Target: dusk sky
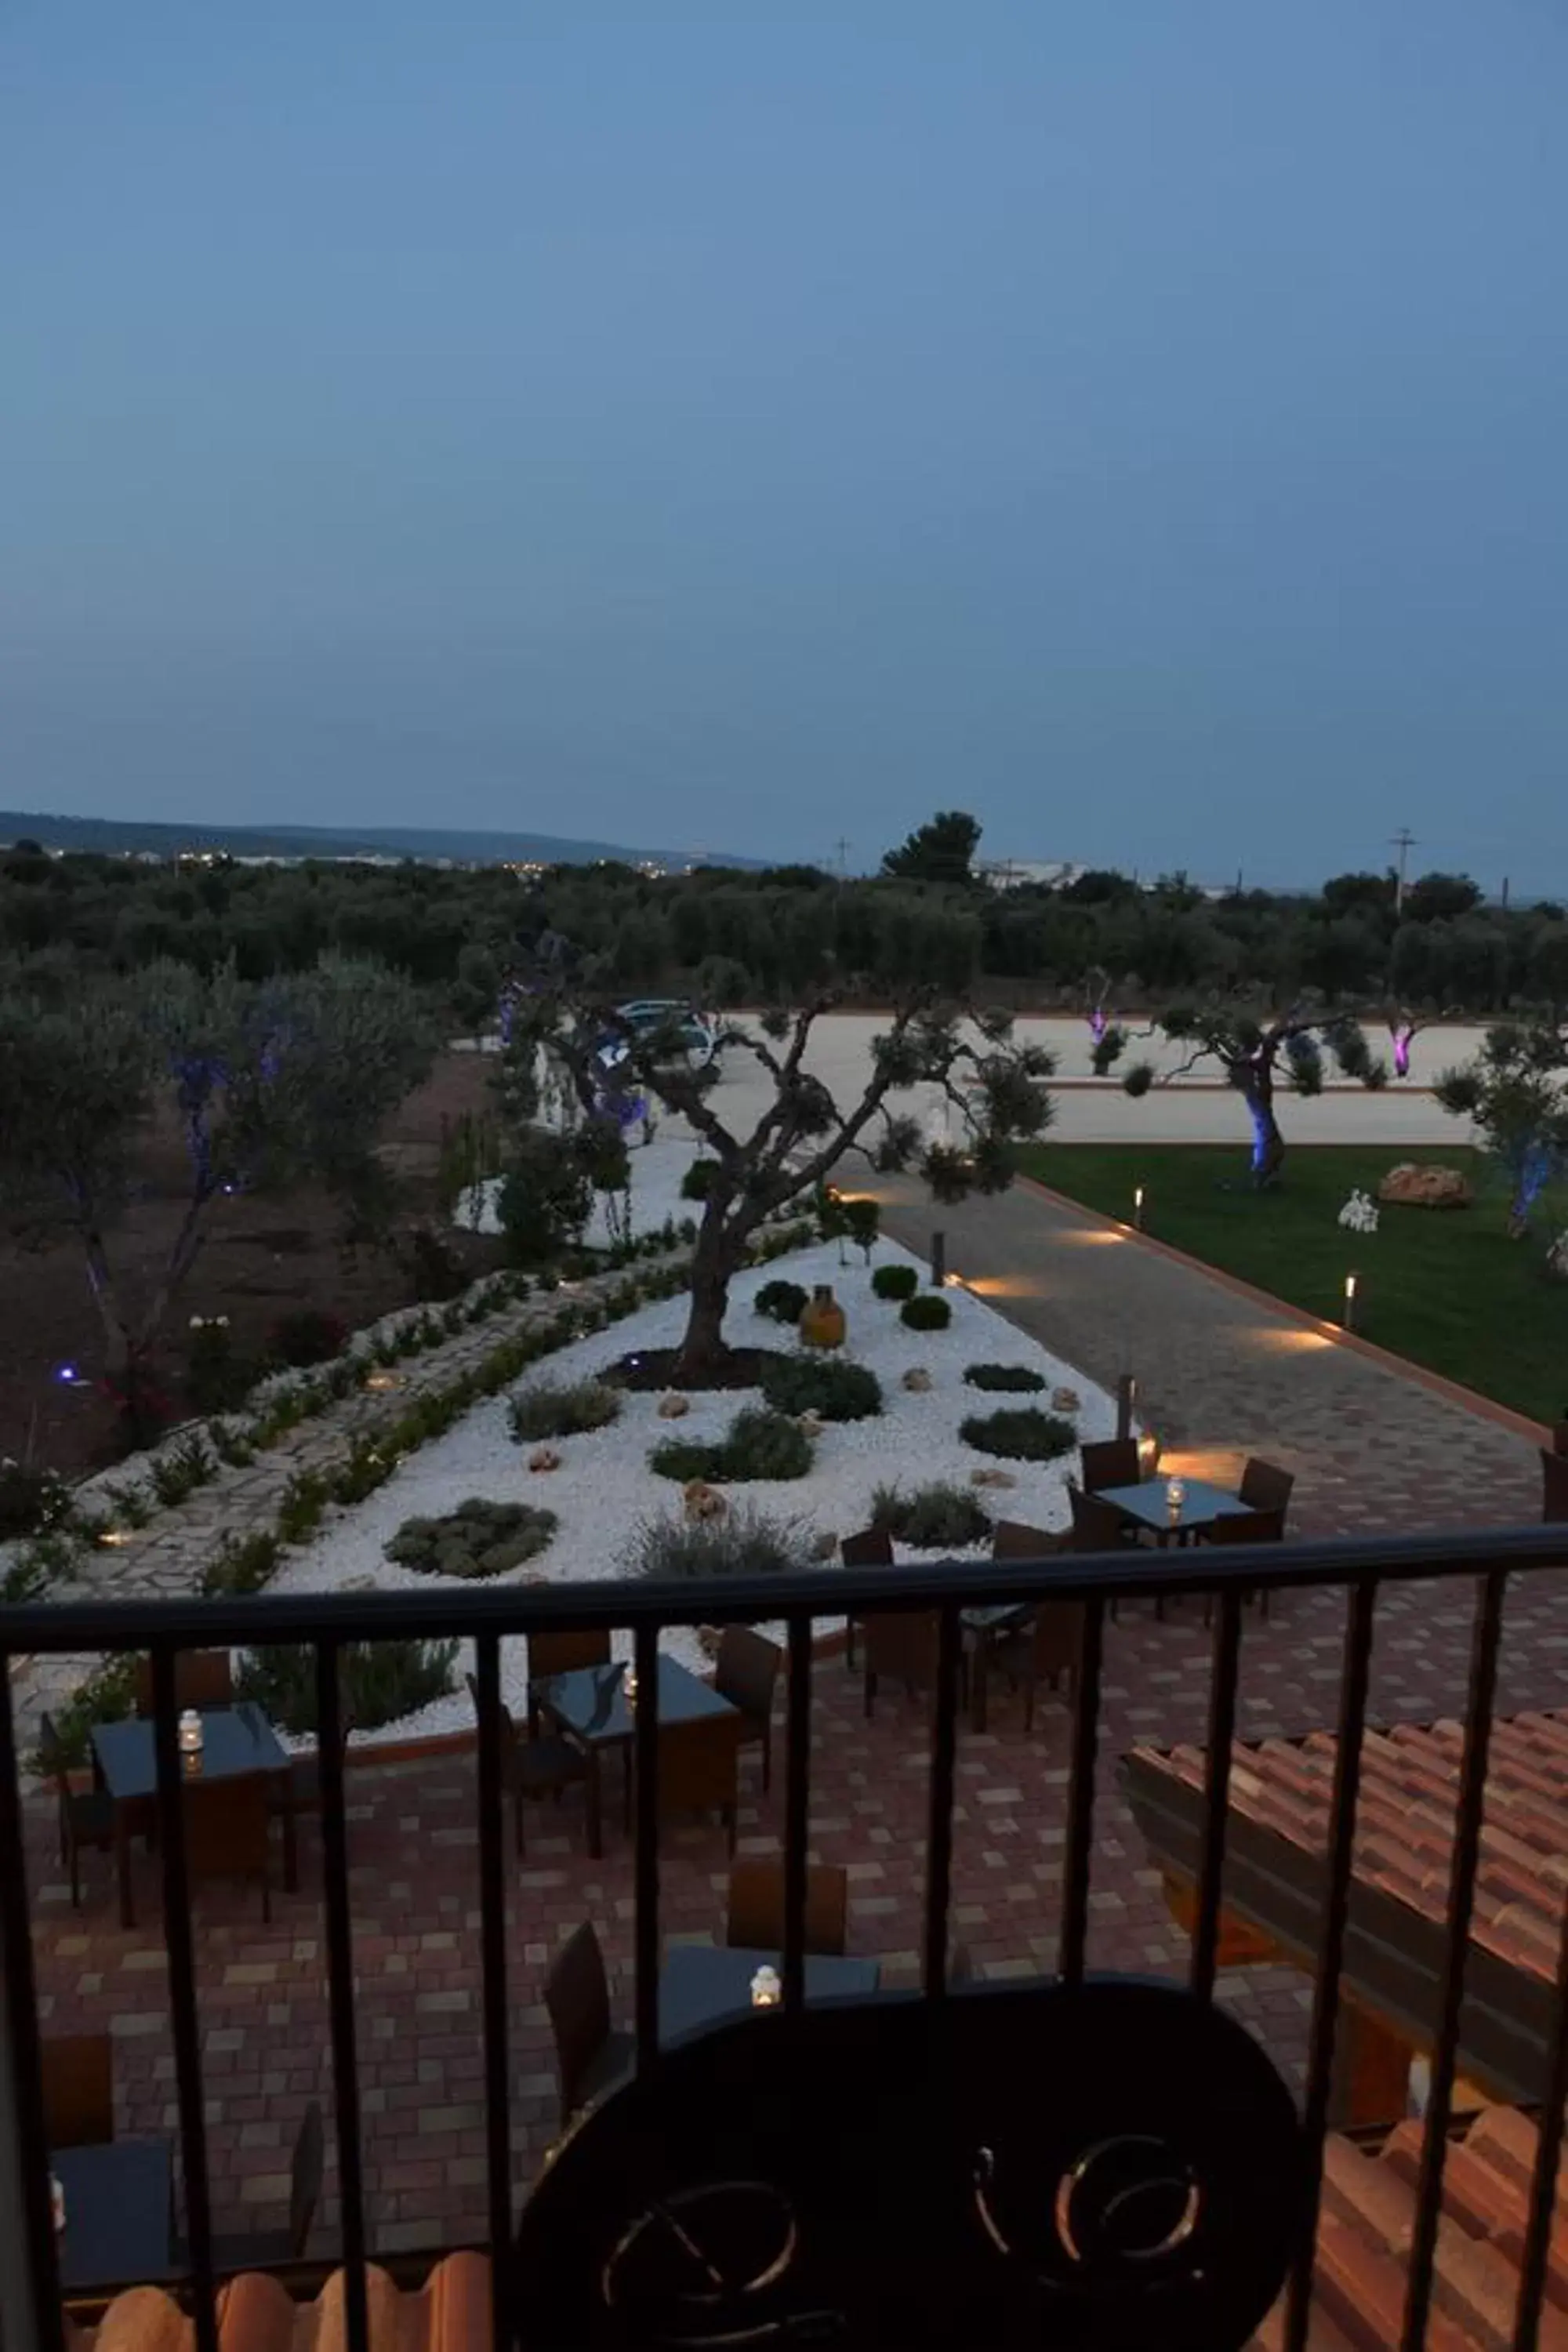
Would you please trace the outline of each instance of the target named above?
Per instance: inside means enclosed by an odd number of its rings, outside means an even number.
[[[0,806],[191,822],[506,826],[653,845],[871,863],[936,806],[973,809],[990,853],[1291,882],[1385,861],[1397,825],[1420,836],[1415,859],[1531,892],[1568,889],[1568,14],[1558,0],[950,0],[494,3],[20,0],[6,14],[0,111]]]

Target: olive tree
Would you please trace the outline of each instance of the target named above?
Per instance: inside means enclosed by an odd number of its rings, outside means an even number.
[[[1447,1111],[1471,1119],[1488,1151],[1503,1169],[1510,1189],[1509,1229],[1511,1238],[1522,1238],[1528,1231],[1531,1211],[1542,1192],[1568,1165],[1568,1039],[1552,1024],[1525,1027],[1504,1024],[1489,1030],[1480,1053],[1469,1065],[1443,1073],[1433,1092]]]
[[[666,1030],[636,1030],[621,1017],[602,978],[540,971],[511,1002],[512,1099],[547,1061],[568,1071],[585,1116],[604,1115],[604,1043],[617,1038],[626,1046],[615,1078],[688,1122],[715,1166],[704,1197],[690,1273],[690,1307],[670,1377],[692,1388],[721,1381],[730,1356],[723,1330],[730,1286],[763,1223],[816,1192],[848,1152],[860,1148],[881,1171],[916,1169],[937,1198],[947,1202],[1005,1189],[1014,1175],[1013,1145],[1044,1132],[1053,1109],[1046,1085],[1055,1065],[1042,1048],[1014,1044],[1008,1014],[976,1008],[931,980],[894,983],[887,1028],[871,1041],[868,1073],[850,1100],[841,1103],[805,1065],[817,1025],[855,992],[847,983],[823,983],[752,1022],[728,1022],[721,1031],[721,1051],[749,1056],[766,1076],[766,1100],[749,1129],[731,1125],[719,1108],[720,1097],[685,1060],[678,1021]],[[898,1099],[923,1088],[952,1116],[955,1139],[934,1139]]]
[[[1175,1067],[1162,1074],[1147,1059],[1127,1069],[1122,1083],[1129,1096],[1141,1097],[1189,1073],[1205,1061],[1215,1063],[1247,1106],[1253,1129],[1250,1166],[1254,1182],[1260,1190],[1277,1182],[1286,1154],[1275,1107],[1279,1089],[1308,1097],[1321,1092],[1325,1046],[1343,1074],[1373,1089],[1386,1083],[1386,1066],[1373,1058],[1360,1024],[1300,1004],[1260,1017],[1226,1008],[1175,1008],[1155,1019],[1152,1029],[1191,1049]],[[1105,1057],[1106,1069],[1117,1055]]]
[[[131,982],[97,982],[52,1002],[16,983],[0,991],[0,1202],[39,1239],[68,1234],[78,1244],[104,1333],[108,1379],[136,1436],[147,1434],[151,1415],[150,1362],[174,1302],[198,1259],[215,1204],[226,1196],[315,1180],[364,1224],[384,1213],[385,1177],[374,1146],[384,1121],[428,1066],[431,1039],[410,986],[378,965],[332,958],[309,971],[257,983],[240,981],[230,965],[205,978],[184,965],[155,965]],[[186,1150],[181,1216],[151,1276],[135,1278],[115,1254],[113,1231],[137,1190],[139,1153],[161,1112],[176,1119]]]

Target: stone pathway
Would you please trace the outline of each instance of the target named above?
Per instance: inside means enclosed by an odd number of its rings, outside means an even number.
[[[941,1214],[954,1266],[987,1269],[984,1295],[1094,1379],[1136,1370],[1146,1415],[1185,1463],[1222,1470],[1258,1450],[1297,1472],[1292,1530],[1320,1536],[1531,1520],[1538,1515],[1535,1459],[1524,1439],[1351,1352],[1150,1251],[1100,1238],[1097,1221],[1024,1190]],[[354,1765],[351,1846],[372,2239],[383,2250],[484,2231],[475,1794],[471,1757],[409,1765]],[[256,2226],[280,2219],[289,2146],[310,2098],[331,2104],[318,1843],[306,1833],[301,1893],[275,1896],[273,1927],[262,1927],[255,1897],[216,1885],[198,1895],[202,2016],[218,2226]],[[985,1737],[964,1728],[958,1761],[953,1918],[984,1975],[1027,1976],[1053,1964],[1064,1844],[1069,1720],[1047,1703],[1026,1735],[1016,1701],[998,1700]],[[825,1659],[813,1682],[813,1853],[850,1870],[850,1949],[881,1957],[888,1983],[913,1981],[923,1868],[927,1728],[921,1705],[884,1699],[868,1725],[843,1665]],[[1191,1603],[1161,1623],[1148,1608],[1125,1609],[1108,1633],[1090,1915],[1092,1966],[1177,1973],[1187,1955],[1115,1782],[1117,1760],[1133,1744],[1204,1738],[1211,1640]],[[110,2030],[115,2036],[118,2129],[172,2132],[175,2120],[156,1874],[139,1862],[142,1927],[119,1929],[108,1864],[89,1859],[85,1906],[74,1916],[53,1851],[52,1805],[28,1802],[35,1946],[47,2031]],[[529,1859],[512,1875],[510,1924],[517,2175],[525,2183],[556,2129],[553,2067],[541,1986],[550,1953],[583,1917],[595,1920],[612,1962],[617,2022],[629,2021],[632,1891],[629,1848],[613,1840],[602,1863],[585,1856],[577,1799],[531,1816]],[[1343,1625],[1342,1598],[1311,1591],[1247,1615],[1237,1703],[1243,1736],[1303,1731],[1333,1719]],[[1375,1717],[1425,1719],[1462,1709],[1474,1588],[1466,1580],[1382,1596],[1372,1705]],[[1568,1702],[1568,1587],[1557,1570],[1517,1581],[1507,1617],[1500,1703],[1506,1710]],[[670,1936],[721,1937],[728,1857],[715,1831],[666,1833],[663,1924]],[[1293,2076],[1301,2067],[1310,1987],[1291,1970],[1253,1968],[1225,1979],[1222,1992]],[[782,1828],[782,1767],[767,1801],[746,1760],[742,1852],[773,1850]],[[889,1227],[919,1246],[932,1215],[910,1195],[889,1205]],[[315,2245],[330,2252],[335,2225],[330,2193]]]

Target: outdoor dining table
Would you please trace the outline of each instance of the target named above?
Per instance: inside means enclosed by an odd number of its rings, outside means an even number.
[[[659,1979],[659,2039],[662,2046],[686,2035],[750,2013],[752,2007],[751,1986],[756,1972],[765,1965],[783,1976],[783,1955],[773,1951],[700,1945],[669,1945]],[[805,1992],[807,2002],[868,1996],[880,1989],[879,1963],[868,1958],[809,1955],[805,1957]]]
[[[1100,1490],[1098,1500],[1113,1505],[1135,1528],[1152,1532],[1161,1549],[1172,1542],[1184,1543],[1220,1518],[1247,1513],[1249,1507],[1235,1492],[1200,1479],[1184,1479],[1183,1500],[1173,1510],[1167,1498],[1167,1480],[1158,1476],[1142,1482]]]
[[[603,1853],[601,1759],[605,1751],[619,1748],[624,1758],[626,1799],[629,1824],[631,1749],[635,1732],[635,1714],[623,1687],[627,1668],[621,1661],[532,1681],[529,1688],[529,1708],[549,1717],[563,1736],[584,1751],[587,1764],[585,1789],[588,1851],[595,1859]],[[735,1715],[738,1711],[706,1681],[662,1653],[658,1659],[657,1714],[659,1724],[666,1727],[706,1717]],[[637,1706],[645,1703],[639,1692]]]
[[[65,2201],[65,2226],[58,2241],[61,2287],[68,2294],[128,2284],[153,2284],[173,2271],[173,2150],[168,2138],[145,2137],[58,2149],[50,2158],[51,2169],[60,2182]]]
[[[993,1649],[1031,1620],[1037,1604],[1031,1601],[1023,1603],[984,1604],[961,1611],[960,1622],[968,1647],[972,1728],[979,1735],[986,1730],[988,1720],[988,1684]]]
[[[134,1926],[130,1856],[131,1841],[138,1820],[158,1798],[153,1721],[147,1717],[94,1726],[90,1737],[95,1779],[114,1801],[116,1850],[121,1925]],[[243,1702],[232,1707],[200,1710],[203,1730],[200,1775],[205,1782],[258,1773],[287,1773],[291,1760],[259,1706]],[[291,1810],[283,1809],[284,1884],[291,1891],[298,1885],[297,1843]]]

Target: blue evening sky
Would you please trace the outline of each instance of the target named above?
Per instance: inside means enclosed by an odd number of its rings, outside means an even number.
[[[974,810],[992,852],[1292,880],[1382,860],[1399,824],[1421,836],[1415,864],[1468,866],[1490,886],[1568,888],[1568,16],[1557,0],[15,0],[0,52],[0,805],[192,821],[507,825],[654,844],[869,862],[937,805]]]

